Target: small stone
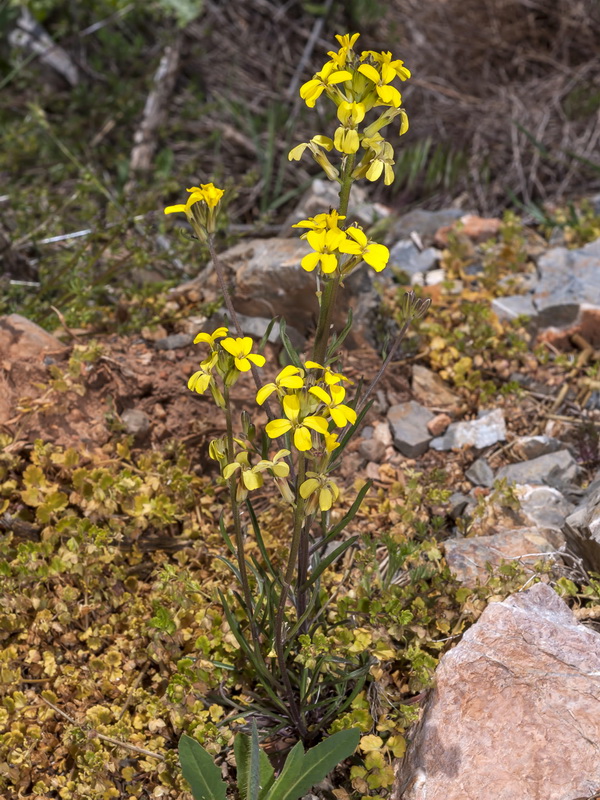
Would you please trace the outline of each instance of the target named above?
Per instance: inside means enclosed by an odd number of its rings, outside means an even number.
[[[442,227],[435,234],[435,243],[440,247],[447,247],[449,240],[449,232],[454,231],[465,236],[473,242],[478,243],[484,242],[496,236],[500,229],[501,224],[501,220],[497,218],[484,218],[471,214],[461,216],[458,223]]]
[[[515,492],[519,500],[521,515],[531,524],[541,528],[553,528],[561,531],[567,517],[575,510],[575,505],[567,500],[558,489],[548,486],[538,486],[522,485],[515,487]]]
[[[486,460],[483,458],[478,458],[465,473],[466,478],[472,483],[476,485],[488,487],[493,486],[494,480],[494,475],[493,471]]]
[[[162,339],[166,339],[168,335],[167,331],[164,326],[159,324],[160,325],[152,326],[153,327],[147,326],[143,327],[141,331],[141,335],[145,340],[149,341],[156,342]]]
[[[508,465],[499,469],[496,475],[496,479],[505,479],[508,483],[536,485],[547,485],[559,488],[569,484],[575,483],[580,473],[580,469],[571,454],[566,450],[556,451],[531,460]]]
[[[441,436],[448,427],[452,421],[451,417],[445,413],[439,413],[427,424],[427,428],[432,437]]]
[[[476,420],[453,423],[449,426],[444,436],[433,439],[430,444],[433,449],[442,450],[460,449],[466,446],[471,446],[477,449],[482,449],[506,439],[506,429],[504,415],[501,409],[495,409],[489,413],[480,412]]]
[[[444,381],[434,372],[418,364],[414,364],[412,372],[412,390],[417,400],[432,409],[445,411],[452,410],[458,407],[460,401],[458,396],[452,392]]]
[[[410,458],[415,458],[423,454],[427,451],[431,437],[427,429],[427,425],[434,415],[427,409],[414,401],[393,405],[388,411],[387,418],[391,428],[395,446],[402,454]]]
[[[388,263],[388,267],[399,270],[411,277],[427,272],[432,269],[437,263],[440,257],[440,251],[435,248],[427,248],[420,252],[411,239],[405,239],[397,242],[390,250],[390,257]]]
[[[526,460],[533,459],[565,448],[561,440],[544,435],[537,436],[526,436],[518,438],[513,442],[512,449],[513,453],[519,458]]]
[[[372,435],[374,439],[381,442],[386,448],[393,444],[393,439],[389,424],[384,420],[383,420],[376,423]]]
[[[51,353],[58,354],[65,351],[65,347],[58,339],[30,320],[18,314],[12,314],[0,317],[0,360],[10,363],[16,360],[22,361],[26,360],[41,361],[46,354]]]
[[[379,480],[380,476],[379,469],[379,464],[374,462],[368,462],[366,466],[365,473],[366,471],[366,477],[371,480]]]
[[[385,454],[385,445],[381,442],[373,438],[369,439],[364,439],[360,441],[358,449],[361,456],[371,462],[379,462]]]
[[[187,347],[192,343],[194,338],[192,335],[185,333],[175,333],[167,336],[154,342],[154,348],[157,350],[172,350]]]
[[[520,528],[491,535],[460,539],[449,539],[444,542],[446,560],[451,571],[461,584],[472,587],[478,584],[485,584],[490,575],[485,564],[490,564],[494,567],[499,567],[503,561],[518,560],[520,564],[531,566],[541,559],[541,554],[554,554],[564,543],[564,538],[560,532],[554,529],[546,531],[535,528]]]
[[[136,442],[142,441],[146,436],[150,429],[150,419],[144,412],[139,409],[126,409],[121,415],[121,419],[125,427],[126,433],[133,436]]]
[[[476,503],[475,499],[470,495],[459,492],[455,492],[450,497],[448,501],[448,514],[452,520],[456,520],[468,513],[475,507]]]

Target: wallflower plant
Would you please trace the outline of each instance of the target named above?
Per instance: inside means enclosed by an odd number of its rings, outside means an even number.
[[[348,205],[352,184],[359,180],[393,182],[394,150],[381,131],[398,118],[402,135],[409,125],[396,82],[410,79],[410,71],[389,52],[355,51],[359,33],[336,37],[339,47],[316,74],[301,87],[300,95],[310,109],[328,101],[336,110],[335,130],[318,134],[290,150],[289,160],[300,160],[308,151],[339,190],[339,207],[295,223],[312,249],[302,260],[301,267],[317,276],[318,321],[310,354],[297,353],[286,334],[285,320],[280,321],[281,340],[290,362],[271,381],[260,378],[266,358],[260,353],[269,332],[255,353],[252,339],[242,332],[213,242],[222,191],[210,183],[191,187],[186,203],[165,208],[165,213],[184,212],[197,237],[208,245],[229,317],[229,326],[198,334],[194,341],[206,350],[197,370],[188,381],[189,390],[202,394],[208,392],[225,415],[226,435],[210,443],[209,451],[229,489],[230,524],[222,516],[220,530],[233,560],[222,557],[240,584],[241,592],[220,592],[227,622],[252,670],[252,685],[244,685],[241,697],[225,699],[239,714],[297,737],[312,744],[352,702],[362,688],[369,669],[369,655],[359,652],[345,659],[325,651],[309,669],[301,655],[302,642],[330,633],[325,612],[327,601],[321,582],[324,571],[358,541],[358,537],[343,536],[369,488],[368,482],[357,494],[346,513],[334,524],[331,513],[342,493],[332,474],[371,405],[370,398],[412,321],[424,315],[429,304],[407,291],[402,302],[403,324],[384,362],[369,387],[355,386],[341,370],[339,352],[353,321],[350,313],[344,330],[332,335],[332,312],[345,278],[364,262],[378,273],[385,268],[390,255],[385,246],[371,239],[357,223],[348,224]],[[287,559],[281,567],[269,557],[251,498],[269,480],[273,480],[288,508]],[[260,437],[249,415],[242,415],[241,433],[235,433],[231,388],[245,373],[251,373],[256,386],[256,402],[270,417]],[[250,537],[254,537],[262,560],[248,553]]]

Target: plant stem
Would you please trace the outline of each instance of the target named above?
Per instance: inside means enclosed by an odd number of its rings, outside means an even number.
[[[302,617],[306,610],[306,591],[305,586],[308,574],[309,558],[310,531],[312,518],[309,518],[304,521],[301,532],[298,559],[298,564],[296,588],[296,607],[298,620]],[[305,620],[300,629],[302,633],[307,633],[308,620]]]
[[[287,566],[282,584],[275,624],[274,641],[275,649],[284,687],[289,705],[290,715],[301,738],[305,739],[307,732],[305,724],[300,712],[290,679],[286,661],[285,648],[285,639],[283,631],[286,605],[297,564],[304,520],[304,507],[305,503],[299,492],[299,488],[304,481],[306,464],[304,453],[300,452],[298,457],[297,502],[294,512],[292,538]]]
[[[313,349],[313,360],[319,363],[324,363],[327,350],[332,316],[336,303],[337,293],[340,281],[340,274],[336,271],[334,277],[325,284],[321,298],[319,316]],[[339,216],[346,216],[347,212],[351,187],[353,182],[352,173],[355,161],[355,153],[346,156],[342,174],[341,185],[339,195]]]
[[[241,522],[240,509],[236,496],[236,478],[234,474],[229,480],[230,497],[237,554],[237,559],[246,609],[250,625],[253,644],[256,652],[260,654],[260,642],[254,618],[252,596],[245,559],[244,540]],[[233,432],[229,387],[225,386],[224,392],[226,423],[226,442],[228,463],[232,463],[234,459]]]
[[[236,331],[238,337],[245,337],[234,308],[225,277],[223,266],[217,254],[214,244],[214,237],[210,233],[207,238],[208,247],[218,280],[220,289],[226,306],[229,317]],[[256,366],[252,363],[251,368],[252,375],[257,389],[260,389],[262,384]],[[267,399],[265,406],[270,419],[274,418]]]

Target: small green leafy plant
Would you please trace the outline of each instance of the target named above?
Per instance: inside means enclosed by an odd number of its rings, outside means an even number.
[[[305,753],[302,742],[297,743],[288,755],[285,763],[277,778],[267,755],[259,746],[258,730],[254,722],[250,736],[241,733],[236,736],[234,746],[237,771],[237,788],[241,800],[297,800],[328,775],[336,765],[353,753],[359,742],[360,732],[357,728],[339,731]],[[179,756],[184,777],[190,785],[194,800],[226,800],[227,784],[221,777],[221,772],[211,756],[200,744],[189,736],[183,735],[179,743]]]

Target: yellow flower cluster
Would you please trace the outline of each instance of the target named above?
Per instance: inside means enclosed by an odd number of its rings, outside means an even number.
[[[291,227],[310,228],[301,238],[306,238],[313,251],[302,258],[301,267],[310,272],[319,267],[322,273],[329,275],[337,271],[341,277],[346,276],[363,260],[377,272],[384,269],[389,259],[389,251],[387,247],[368,239],[362,229],[355,225],[351,226],[344,230],[338,227],[339,221],[346,219],[335,211],[323,213],[297,223]]]
[[[332,453],[339,445],[336,434],[329,431],[330,423],[339,429],[356,422],[357,415],[354,409],[344,403],[346,391],[341,384],[349,380],[344,375],[313,361],[306,361],[303,369],[290,364],[281,370],[274,382],[266,384],[257,392],[257,402],[261,405],[275,392],[280,402],[284,416],[270,421],[265,428],[267,435],[273,439],[290,433],[295,448],[302,453],[308,453],[317,470],[306,472],[306,479],[299,487],[301,497],[307,501],[306,514],[313,514],[318,507],[322,511],[328,511],[339,495],[339,491],[334,481],[327,473],[327,467]]]
[[[249,337],[228,337],[228,327],[220,327],[211,334],[201,332],[194,338],[194,343],[204,343],[210,346],[210,355],[200,363],[199,368],[190,378],[187,385],[189,389],[202,395],[209,388],[218,407],[224,408],[224,400],[219,388],[216,383],[213,374],[214,370],[222,378],[225,386],[230,388],[237,380],[240,373],[250,371],[252,364],[263,367],[266,358],[259,354],[252,354],[253,340]]]
[[[359,55],[353,48],[359,37],[358,33],[351,35],[336,35],[340,50],[328,52],[330,59],[315,76],[301,87],[300,95],[311,109],[323,93],[336,105],[339,125],[332,138],[322,135],[315,136],[308,142],[297,145],[289,153],[289,160],[299,160],[307,148],[331,180],[339,180],[340,172],[329,160],[326,153],[334,149],[345,156],[357,154],[362,147],[364,154],[352,173],[353,178],[365,177],[372,182],[383,176],[386,185],[394,181],[392,146],[378,132],[397,117],[401,118],[400,135],[408,131],[408,116],[401,107],[402,99],[399,90],[390,84],[397,78],[404,82],[412,75],[400,59],[393,59],[391,52],[362,51]],[[376,120],[360,131],[359,127],[370,110],[381,107],[385,109]]]
[[[169,206],[164,209],[165,214],[185,212],[188,221],[202,240],[209,234],[214,233],[217,208],[225,191],[216,187],[211,183],[185,189],[190,194],[186,203]]]

